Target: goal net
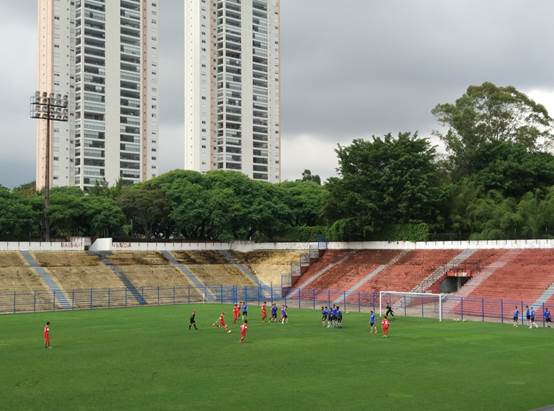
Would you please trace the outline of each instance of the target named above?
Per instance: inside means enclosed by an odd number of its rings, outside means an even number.
[[[433,318],[442,321],[443,317],[443,304],[445,297],[443,294],[409,292],[387,291],[379,291],[379,312],[380,316],[386,315],[389,307],[392,311],[394,316],[407,316],[427,318]]]

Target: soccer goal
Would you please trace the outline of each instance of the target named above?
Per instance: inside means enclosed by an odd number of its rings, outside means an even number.
[[[431,318],[435,318],[442,322],[443,316],[443,301],[446,296],[442,294],[409,292],[386,291],[379,291],[379,315],[382,316],[386,314],[389,306],[392,310],[394,315],[398,315]]]

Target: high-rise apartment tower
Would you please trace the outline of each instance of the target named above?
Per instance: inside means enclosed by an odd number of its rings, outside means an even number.
[[[202,172],[217,169],[240,171],[254,179],[272,182],[281,181],[280,69],[280,0],[185,0],[185,168]]]
[[[67,94],[69,98],[69,123],[53,123],[51,131],[51,186],[75,185],[84,189],[99,183],[115,184],[120,179],[125,183],[133,183],[145,180],[157,174],[158,142],[158,0],[38,0],[39,32],[39,58],[38,89],[43,92]],[[37,189],[44,186],[44,175],[46,126],[40,123],[37,133]]]

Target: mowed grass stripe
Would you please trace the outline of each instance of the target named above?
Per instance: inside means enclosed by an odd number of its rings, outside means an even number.
[[[199,305],[190,306],[141,307],[126,309],[32,314],[0,317],[0,364],[1,408],[10,410],[99,409],[171,410],[234,409],[255,410],[326,409],[527,410],[554,403],[550,382],[554,371],[554,363],[551,359],[554,342],[553,330],[517,328],[506,325],[466,322],[438,322],[430,320],[399,318],[392,321],[390,338],[370,336],[367,330],[367,314],[346,313],[344,329],[325,329],[320,326],[319,312],[290,310],[290,324],[261,324],[258,307],[251,306],[248,343],[240,345],[238,325],[231,325],[233,333],[229,335],[210,327],[222,308],[227,312],[227,322],[231,324],[231,306]],[[42,349],[42,325],[51,320],[53,350]],[[188,316],[194,308],[198,313],[199,332],[188,331]]]

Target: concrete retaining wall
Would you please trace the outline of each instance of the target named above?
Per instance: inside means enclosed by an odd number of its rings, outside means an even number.
[[[554,240],[500,240],[496,241],[456,241],[434,242],[330,242],[326,244],[327,248],[333,250],[344,250],[348,249],[355,250],[371,249],[380,250],[398,250],[471,249],[554,249]],[[316,242],[276,243],[233,242],[229,243],[209,242],[198,243],[192,242],[157,243],[147,243],[113,242],[110,248],[114,251],[154,251],[205,250],[232,250],[242,252],[247,252],[261,250],[305,250],[325,246]],[[77,240],[68,242],[0,242],[0,251],[82,251],[85,247],[85,241]],[[110,239],[102,239],[103,242]]]

